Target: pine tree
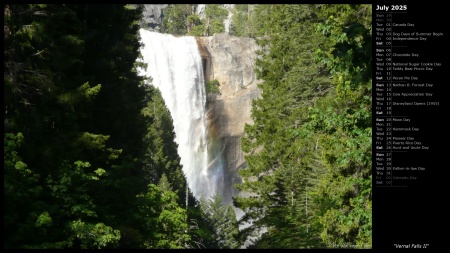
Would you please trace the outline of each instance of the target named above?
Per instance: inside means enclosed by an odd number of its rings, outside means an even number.
[[[264,81],[259,86],[262,91],[262,98],[253,101],[252,110],[253,125],[245,125],[245,135],[242,141],[248,167],[240,172],[244,182],[235,186],[241,191],[241,195],[234,199],[234,203],[246,213],[241,221],[250,223],[247,238],[258,232],[264,234],[259,242],[255,242],[254,247],[292,248],[313,246],[317,240],[305,240],[309,221],[305,218],[306,206],[303,200],[312,184],[308,179],[315,176],[315,172],[308,167],[303,160],[313,145],[311,140],[303,142],[302,147],[294,146],[299,136],[299,128],[308,121],[308,108],[314,105],[315,101],[330,90],[331,83],[326,71],[314,61],[314,52],[317,45],[326,41],[314,28],[319,21],[315,15],[316,7],[309,5],[261,5],[255,7],[255,13],[260,14],[258,23],[254,24],[259,34],[268,35],[257,40],[262,49],[259,53],[261,57],[257,60],[257,76]],[[251,197],[243,197],[248,193]],[[269,20],[271,25],[266,25]]]
[[[211,225],[214,232],[213,239],[217,244],[217,247],[221,249],[232,248],[237,248],[241,245],[237,239],[237,235],[239,230],[234,210],[232,206],[227,206],[223,204],[223,200],[220,194],[216,194],[207,199],[200,199],[200,205],[203,215],[208,223]]]
[[[135,216],[141,208],[141,196],[148,192],[148,173],[143,168],[147,161],[143,155],[146,150],[145,133],[148,129],[159,129],[171,123],[170,118],[158,119],[156,114],[146,121],[141,113],[154,94],[145,88],[142,77],[138,76],[135,68],[140,49],[138,26],[142,10],[125,5],[114,5],[58,4],[44,5],[6,4],[5,9],[5,115],[5,144],[5,196],[5,231],[9,231],[5,239],[5,248],[109,248],[144,247],[144,236],[148,228],[139,228],[140,221]],[[166,208],[156,214],[157,229],[153,235],[162,237],[154,241],[158,247],[184,247],[189,240],[186,230],[186,211],[178,206],[176,194],[169,190],[165,197],[148,205],[165,203]],[[157,133],[165,140],[158,146],[162,151],[160,158],[169,157],[170,161],[158,163],[154,171],[166,172],[173,189],[183,194],[185,181],[178,165],[171,127]],[[159,194],[161,190],[155,189],[151,194]]]
[[[329,18],[319,27],[320,31],[332,40],[332,46],[329,50],[325,49],[318,50],[318,60],[324,63],[333,74],[336,91],[334,98],[327,98],[313,111],[311,129],[319,134],[326,143],[321,142],[323,158],[322,162],[328,169],[323,175],[315,193],[317,197],[320,210],[320,222],[323,227],[321,234],[323,241],[329,246],[336,244],[348,244],[370,248],[372,243],[372,162],[371,91],[371,66],[372,58],[371,45],[372,41],[371,24],[371,5],[337,5],[329,7],[323,7],[325,13],[329,14]]]

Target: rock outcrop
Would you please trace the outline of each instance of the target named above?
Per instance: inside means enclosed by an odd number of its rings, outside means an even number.
[[[206,17],[205,11],[206,5],[207,4],[198,4],[197,6],[196,4],[195,10],[195,14],[197,14],[201,19],[202,17],[202,19]]]
[[[202,54],[202,57],[209,57],[203,65],[210,67],[205,70],[207,80],[218,80],[220,84],[220,94],[208,94],[207,110],[210,128],[219,146],[215,149],[220,150],[224,163],[224,184],[226,188],[226,192],[224,192],[224,201],[231,201],[231,196],[235,196],[237,192],[232,185],[240,181],[237,171],[246,166],[240,140],[244,133],[244,127],[246,123],[252,123],[251,114],[252,100],[256,98],[260,95],[260,91],[257,86],[259,82],[254,71],[255,65],[257,45],[254,39],[231,36],[227,34],[217,34],[210,37],[202,37],[199,45],[201,52],[205,50],[208,52]]]
[[[163,11],[161,11],[169,5],[166,4],[144,4],[143,16],[141,22],[141,27],[151,31],[160,32],[160,28],[162,23],[163,15]]]

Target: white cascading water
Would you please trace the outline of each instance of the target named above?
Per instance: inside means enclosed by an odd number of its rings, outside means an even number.
[[[196,198],[208,197],[220,190],[223,173],[222,169],[217,167],[208,169],[208,148],[205,110],[206,96],[202,63],[197,43],[194,37],[187,36],[177,37],[167,34],[156,33],[141,29],[140,34],[143,45],[141,52],[144,61],[147,65],[147,69],[139,69],[140,75],[152,77],[152,85],[159,89],[173,119],[174,129],[176,135],[175,140],[178,145],[178,152],[189,187]]]

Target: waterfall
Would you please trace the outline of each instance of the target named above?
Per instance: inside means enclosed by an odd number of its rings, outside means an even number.
[[[202,63],[197,43],[194,37],[187,36],[177,37],[167,34],[156,33],[141,29],[140,34],[143,45],[141,52],[144,61],[147,65],[147,69],[139,69],[139,74],[152,77],[152,85],[159,89],[172,117],[176,136],[175,141],[178,145],[178,153],[181,159],[184,173],[187,179],[188,185],[195,197],[199,198],[202,196],[207,198],[217,192],[223,192],[223,169],[214,159],[209,157],[205,111],[206,96]]]

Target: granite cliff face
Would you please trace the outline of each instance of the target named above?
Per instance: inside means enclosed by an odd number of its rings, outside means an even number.
[[[167,4],[144,4],[143,16],[141,22],[141,27],[143,27],[151,31],[159,32],[162,23],[163,15],[163,9],[167,7],[169,5]]]
[[[258,81],[254,72],[256,56],[256,51],[258,47],[254,39],[231,36],[227,34],[217,34],[210,37],[203,37],[198,39],[200,51],[204,60],[204,64],[206,80],[218,80],[220,84],[220,94],[208,94],[207,113],[209,123],[209,127],[213,138],[218,140],[216,149],[221,152],[224,162],[224,183],[228,192],[224,192],[224,201],[231,201],[231,196],[235,196],[238,192],[233,188],[234,183],[240,182],[237,171],[246,166],[240,140],[244,133],[244,127],[246,123],[252,123],[251,114],[251,110],[252,100],[256,98],[260,95],[260,91],[257,87]]]

